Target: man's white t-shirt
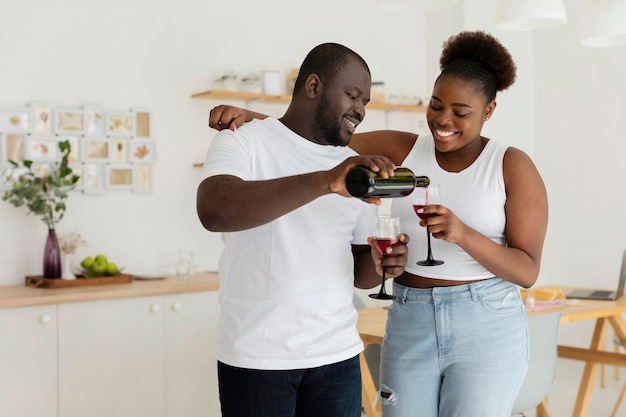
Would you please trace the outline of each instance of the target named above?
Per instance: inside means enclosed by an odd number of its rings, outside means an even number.
[[[222,233],[225,246],[219,264],[221,314],[216,349],[217,360],[241,368],[275,370],[311,368],[346,360],[358,354],[364,348],[356,328],[357,315],[353,303],[354,267],[351,244],[366,244],[376,212],[376,206],[335,194],[327,194],[269,223],[245,231]],[[274,117],[247,123],[235,132],[224,130],[217,134],[209,148],[204,169],[204,176],[233,175],[245,180],[264,180],[330,169],[356,153],[349,148],[316,144],[297,135]],[[260,206],[264,200],[253,202]]]

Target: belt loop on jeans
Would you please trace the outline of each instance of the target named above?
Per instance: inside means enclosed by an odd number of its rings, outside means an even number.
[[[395,294],[399,303],[404,304],[406,303],[407,296],[409,289],[408,287],[403,287],[400,292],[399,290],[398,292],[400,293],[396,295],[396,290],[397,290],[400,288],[396,287],[394,289],[394,296]]]
[[[471,294],[471,298],[473,302],[474,302],[478,301],[478,297],[477,292],[475,286],[475,284],[468,284],[468,287]]]

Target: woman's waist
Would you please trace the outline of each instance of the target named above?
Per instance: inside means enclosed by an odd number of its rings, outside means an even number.
[[[436,278],[419,276],[405,271],[403,274],[393,279],[399,284],[407,287],[416,288],[426,288],[444,287],[464,285],[493,278],[494,277],[466,280],[454,280],[443,278]]]

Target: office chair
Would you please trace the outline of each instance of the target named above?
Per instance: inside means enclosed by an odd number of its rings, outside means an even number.
[[[561,313],[556,311],[532,315],[528,317],[530,361],[528,370],[513,406],[512,415],[522,415],[536,407],[536,417],[552,417],[547,405],[547,396],[556,374],[557,354],[557,341],[558,329]]]

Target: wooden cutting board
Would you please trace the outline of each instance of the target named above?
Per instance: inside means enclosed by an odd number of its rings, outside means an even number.
[[[128,274],[118,274],[120,275],[88,278],[82,277],[78,277],[74,280],[67,280],[59,278],[54,279],[41,276],[26,276],[25,282],[27,287],[40,288],[66,288],[90,286],[96,285],[117,284],[129,283],[132,282],[132,275]]]

